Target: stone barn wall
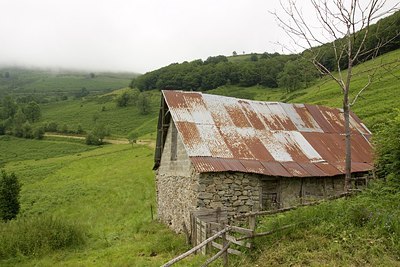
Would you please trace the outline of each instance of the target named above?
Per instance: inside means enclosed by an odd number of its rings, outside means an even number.
[[[289,178],[264,176],[255,174],[232,172],[210,173],[196,173],[187,154],[182,141],[176,131],[175,125],[171,122],[168,132],[159,168],[156,177],[157,200],[158,206],[158,218],[176,232],[183,232],[185,227],[190,233],[190,212],[201,208],[214,209],[219,207],[227,211],[228,217],[238,214],[266,209],[288,207],[317,200],[343,192],[344,176],[326,177],[309,177],[305,178],[293,177]]]
[[[190,232],[190,215],[189,211],[196,209],[197,201],[198,176],[193,169],[189,157],[188,157],[182,141],[176,131],[175,125],[173,123],[169,128],[159,168],[156,175],[157,205],[158,203],[158,218],[176,232],[181,232],[184,230],[183,223],[185,224]]]
[[[206,208],[215,209],[219,207],[227,211],[229,217],[235,214],[245,213],[251,211],[258,211],[260,207],[260,175],[231,172],[222,172],[220,173],[208,173],[200,174],[199,179],[199,195],[197,205],[200,208]]]

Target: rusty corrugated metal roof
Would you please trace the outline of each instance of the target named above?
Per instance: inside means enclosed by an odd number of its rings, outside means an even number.
[[[201,173],[208,172],[237,171],[284,177],[332,176],[342,174],[344,170],[345,155],[344,138],[344,122],[343,113],[341,109],[312,105],[254,101],[214,95],[204,94],[197,92],[171,91],[163,91],[163,96],[183,142],[186,150],[196,170]],[[372,170],[372,149],[369,140],[371,134],[358,117],[351,113],[352,149],[352,171],[357,172]]]

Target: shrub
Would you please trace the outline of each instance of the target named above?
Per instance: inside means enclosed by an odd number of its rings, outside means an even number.
[[[5,122],[0,122],[0,135],[5,135],[6,131],[6,127]]]
[[[83,134],[84,132],[83,128],[82,128],[81,124],[78,124],[76,132],[78,134]]]
[[[104,124],[97,123],[91,132],[88,133],[86,137],[86,144],[91,145],[99,145],[103,144],[103,140],[105,137],[110,135],[110,132],[108,128],[104,126]]]
[[[85,232],[82,227],[74,223],[52,217],[42,216],[34,216],[36,217],[20,218],[16,220],[0,224],[0,259],[5,259],[13,257],[17,255],[32,256],[42,255],[48,252],[68,248],[75,247],[84,244],[85,238]]]
[[[57,123],[53,121],[54,122],[50,122],[46,125],[45,130],[45,131],[52,132],[57,132],[58,130],[58,125]]]
[[[103,143],[91,132],[86,135],[85,143],[88,145],[100,145]]]
[[[61,129],[61,132],[66,134],[70,131],[68,129],[68,125],[66,124],[64,124]]]
[[[5,171],[1,171],[0,182],[0,218],[5,221],[10,220],[15,218],[19,212],[20,208],[19,197],[20,189],[20,185],[17,176],[13,173],[8,175]]]
[[[29,138],[33,138],[32,126],[31,125],[27,120],[22,126],[22,133],[23,137],[29,139]]]
[[[33,138],[40,140],[44,138],[43,137],[45,133],[44,127],[40,126],[39,126],[35,128],[34,127],[33,134]]]

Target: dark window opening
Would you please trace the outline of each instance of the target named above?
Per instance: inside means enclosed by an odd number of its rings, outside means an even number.
[[[177,159],[177,130],[174,124],[172,124],[171,127],[172,127],[171,134],[171,161],[176,161]]]

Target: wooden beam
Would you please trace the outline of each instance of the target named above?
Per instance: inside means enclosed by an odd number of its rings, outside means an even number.
[[[226,246],[225,246],[217,253],[212,257],[207,260],[202,266],[202,267],[206,267],[217,259],[226,251],[227,251],[231,243],[229,241]]]
[[[229,235],[226,235],[226,239],[232,243],[237,245],[249,248],[251,248],[251,244],[250,243],[237,240],[238,239],[234,237]]]
[[[295,226],[297,224],[291,224],[289,225],[288,225],[275,229],[265,232],[260,233],[256,233],[252,236],[247,236],[236,239],[238,241],[239,241],[255,237],[266,236],[266,235],[270,235],[276,232],[290,228]]]
[[[234,218],[244,218],[256,215],[256,216],[263,215],[269,215],[276,214],[292,210],[296,209],[300,207],[317,205],[322,203],[326,201],[327,200],[332,200],[340,198],[351,195],[351,193],[347,192],[341,194],[324,199],[320,201],[312,202],[291,207],[274,210],[261,211],[255,212],[251,212],[234,216]]]
[[[226,227],[201,243],[194,247],[188,251],[162,265],[162,267],[167,267],[171,266],[176,263],[194,253],[201,248],[214,240],[224,233],[225,233],[230,230],[230,226]]]
[[[233,254],[239,256],[243,255],[242,254],[241,252],[235,249],[233,249],[229,248],[228,251],[229,254]],[[223,247],[224,246],[220,244],[215,242],[212,242],[212,246],[216,248],[221,250]]]

